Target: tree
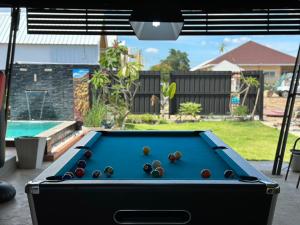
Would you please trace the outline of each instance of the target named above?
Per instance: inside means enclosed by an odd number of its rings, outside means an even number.
[[[166,58],[166,59],[160,61],[160,63],[151,67],[150,70],[155,71],[160,71],[162,76],[162,80],[164,81],[168,81],[169,77],[169,74],[174,71],[188,71],[190,70],[190,66],[189,64],[190,60],[188,59],[188,55],[186,52],[182,52],[179,50],[171,49],[169,50],[169,54]]]
[[[219,51],[221,54],[225,52],[226,44],[223,42],[222,42],[219,47]]]
[[[186,52],[182,52],[179,50],[174,49],[170,49],[169,52],[169,54],[166,59],[161,61],[161,64],[165,64],[169,65],[172,69],[172,71],[188,71],[190,70],[190,66],[189,64],[190,60],[188,59],[188,55]]]
[[[132,109],[134,101],[134,98],[139,87],[139,71],[141,71],[142,67],[135,55],[130,55],[126,46],[120,45],[120,43],[116,41],[113,46],[107,49],[102,55],[100,62],[101,69],[94,72],[91,82],[97,90],[101,90],[100,95],[102,101],[108,104],[108,108],[113,114],[117,123],[120,127],[124,128],[126,119],[128,115]]]

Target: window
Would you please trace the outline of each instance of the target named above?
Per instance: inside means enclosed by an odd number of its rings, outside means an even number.
[[[276,72],[274,71],[264,71],[264,79],[266,83],[272,83],[276,81]]]

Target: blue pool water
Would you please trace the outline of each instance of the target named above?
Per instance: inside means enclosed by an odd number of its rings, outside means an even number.
[[[11,139],[22,136],[35,136],[61,123],[62,122],[53,122],[33,121],[9,121],[8,123],[8,127],[6,135],[6,139]]]

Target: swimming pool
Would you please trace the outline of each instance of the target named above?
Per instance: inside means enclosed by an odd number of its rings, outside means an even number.
[[[6,135],[6,140],[11,140],[17,137],[24,136],[35,136],[58,125],[59,124],[61,124],[61,122],[55,121],[46,121],[48,122],[40,121],[8,121],[8,127]]]

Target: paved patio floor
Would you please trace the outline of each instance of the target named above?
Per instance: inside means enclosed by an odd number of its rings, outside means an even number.
[[[270,176],[273,180],[278,182],[281,186],[281,193],[279,196],[275,214],[274,221],[273,225],[300,225],[300,188],[298,191],[296,188],[296,182],[299,174],[291,173],[287,182],[284,182],[283,176],[271,176],[272,162],[251,162],[256,168],[264,172],[268,176]],[[16,198],[10,202],[2,204],[0,204],[0,225],[32,225],[30,215],[29,209],[26,196],[24,192],[24,187],[25,183],[37,176],[42,170],[16,170],[15,172],[7,177],[2,177],[0,178],[9,182],[14,185],[17,191]],[[49,164],[43,164],[45,169]]]

